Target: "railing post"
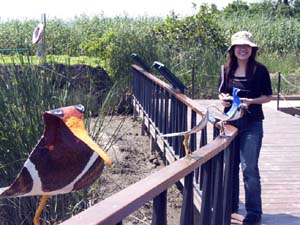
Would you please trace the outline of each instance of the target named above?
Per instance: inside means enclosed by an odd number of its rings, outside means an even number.
[[[207,144],[207,125],[201,132],[200,146],[198,147],[201,147]],[[203,165],[199,168],[198,172],[199,170],[199,172],[196,177],[197,177],[197,182],[199,179],[199,189],[202,190],[203,184],[203,171],[202,169],[204,165]]]
[[[135,83],[133,74],[131,74],[131,91],[132,89],[131,98],[131,103],[133,107],[133,121],[136,121],[137,116],[135,115],[137,114],[136,112],[135,97],[134,99],[135,94],[134,92],[135,90],[134,85]]]
[[[187,130],[187,107],[179,102],[178,101],[179,110],[178,123],[179,127],[178,125],[179,130],[177,131],[183,131]],[[185,155],[184,147],[182,143],[183,143],[183,136],[179,136],[181,137],[178,137],[179,145],[179,155],[180,157],[184,157]]]
[[[222,225],[223,223],[223,175],[224,157],[223,159],[224,152],[220,152],[213,160],[215,160],[214,166],[215,171],[213,197],[213,205],[212,220],[212,224],[215,225]]]
[[[190,147],[191,151],[194,151],[196,149],[196,145],[197,141],[196,133],[195,133],[191,135],[190,142]],[[197,126],[196,125],[196,123],[197,115],[195,111],[192,111],[191,116],[191,127]]]
[[[163,90],[160,86],[158,96],[158,103],[159,107],[158,105],[159,110],[158,121],[157,125],[160,131],[164,130],[163,129],[163,121],[165,120],[164,115],[164,95],[163,97],[164,93]]]
[[[152,221],[151,225],[167,225],[167,191],[163,191],[163,192],[153,199],[153,208]]]
[[[200,225],[211,225],[212,205],[212,160],[210,160],[204,164],[203,165],[201,168],[202,175],[203,179],[202,194],[201,204],[200,219]]]
[[[169,105],[170,96],[168,92],[167,92],[165,93],[164,94],[164,113],[163,117],[164,115],[163,128],[162,133],[167,133],[167,132],[169,128],[169,126],[170,122],[169,124],[170,116],[169,109],[170,103]]]
[[[279,106],[280,97],[281,87],[281,74],[282,73],[278,72],[278,76],[277,91],[277,109],[278,111],[280,107]]]
[[[224,192],[223,213],[224,225],[230,225],[231,223],[232,201],[232,197],[233,171],[233,165],[232,163],[235,157],[234,154],[236,153],[232,150],[234,145],[232,142],[228,147],[228,148],[224,150],[224,160],[225,164],[224,171]]]
[[[193,173],[191,173],[184,178],[184,182],[183,197],[182,207],[180,219],[180,225],[193,225],[194,223],[194,211],[193,196],[194,198],[193,191]]]

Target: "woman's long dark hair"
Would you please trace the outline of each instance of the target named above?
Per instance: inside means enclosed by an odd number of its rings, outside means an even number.
[[[226,80],[227,80],[234,75],[234,73],[238,67],[237,58],[234,53],[234,50],[235,46],[233,46],[229,51],[228,58],[227,56],[226,71]],[[257,48],[256,47],[252,47],[252,53],[249,58],[248,61],[246,71],[246,77],[250,78],[253,74],[254,69],[257,62],[256,59]]]

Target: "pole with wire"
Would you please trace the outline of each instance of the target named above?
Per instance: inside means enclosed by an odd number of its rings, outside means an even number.
[[[195,91],[195,68],[193,65],[192,70],[192,85],[191,98],[194,99]]]
[[[41,35],[42,35],[41,39],[42,40],[37,43],[37,56],[42,60],[40,61],[44,64],[46,61],[46,41],[45,37],[46,27],[46,14],[44,13],[42,14],[41,15],[41,24],[43,24],[43,31]]]
[[[278,76],[277,91],[277,110],[279,110],[280,109],[279,104],[280,99],[281,85],[281,74],[282,73],[278,72]]]

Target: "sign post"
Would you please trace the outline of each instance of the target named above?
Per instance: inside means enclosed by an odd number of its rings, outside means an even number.
[[[43,26],[43,28],[40,35],[41,35],[41,39],[37,44],[37,50],[36,55],[41,59],[42,63],[45,63],[46,61],[46,41],[45,37],[46,29],[46,15],[44,12],[41,16],[41,23]]]

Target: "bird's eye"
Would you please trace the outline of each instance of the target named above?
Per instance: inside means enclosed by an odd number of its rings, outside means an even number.
[[[81,112],[83,113],[85,109],[83,105],[79,104],[74,106],[76,107],[75,108]]]

